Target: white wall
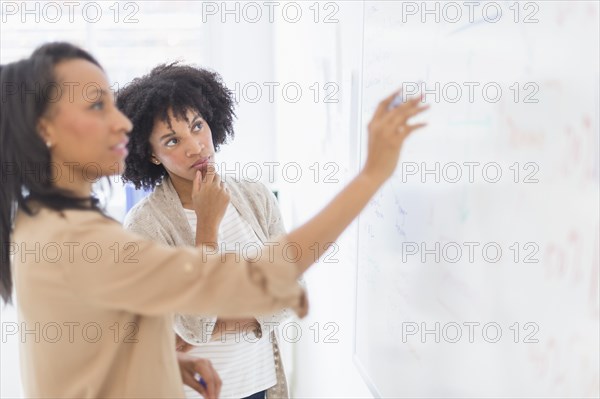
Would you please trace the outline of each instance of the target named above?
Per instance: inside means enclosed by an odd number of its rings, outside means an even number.
[[[276,31],[276,68],[277,80],[282,83],[296,82],[306,91],[299,102],[279,101],[277,111],[278,158],[282,163],[295,161],[302,165],[303,177],[297,182],[292,182],[294,175],[289,176],[281,182],[281,204],[290,229],[300,225],[322,208],[357,171],[357,137],[361,126],[356,106],[357,96],[352,85],[360,86],[362,15],[362,2],[336,2],[336,7],[320,4],[319,23],[315,22],[315,9],[309,9],[313,2],[307,4],[302,10],[312,17],[295,24],[278,21]],[[288,345],[283,349],[295,353],[291,384],[292,396],[297,397],[372,397],[353,363],[355,261],[356,263],[356,228],[353,224],[338,241],[336,252],[324,257],[318,265],[306,273],[311,313],[304,319],[299,321],[303,337],[294,346]],[[305,89],[319,83],[319,98],[314,97],[315,89]],[[333,102],[325,102],[326,96]],[[329,23],[324,22],[329,15]],[[315,169],[320,172],[317,178]]]
[[[22,397],[20,378],[19,347],[19,334],[13,334],[13,332],[19,329],[15,307],[5,307],[4,303],[0,303],[0,320],[1,330],[0,353],[0,398],[17,398]]]

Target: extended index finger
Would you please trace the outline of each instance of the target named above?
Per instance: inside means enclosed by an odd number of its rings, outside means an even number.
[[[214,164],[210,162],[207,166],[206,172],[204,176],[202,181],[205,183],[211,183],[214,179],[216,172],[216,168]]]
[[[201,172],[198,170],[195,175],[193,181],[192,191],[193,193],[199,191],[201,185],[202,177]]]

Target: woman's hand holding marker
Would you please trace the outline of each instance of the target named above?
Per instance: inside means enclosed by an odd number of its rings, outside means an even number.
[[[216,399],[219,397],[222,385],[222,382],[217,372],[213,367],[211,362],[207,359],[193,357],[184,353],[178,352],[177,356],[183,382],[188,386],[192,388],[202,395],[206,399]]]
[[[397,165],[401,148],[404,141],[410,133],[425,126],[425,122],[411,125],[408,124],[409,119],[428,109],[429,105],[421,105],[422,96],[417,96],[404,102],[400,89],[382,101],[378,106],[368,126],[369,133],[367,159],[363,171],[377,182],[383,182],[391,176]]]

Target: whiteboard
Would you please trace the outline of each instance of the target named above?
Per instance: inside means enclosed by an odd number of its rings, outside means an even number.
[[[599,389],[599,168],[599,4],[595,2],[478,2],[471,16],[463,2],[430,2],[368,1],[364,3],[362,90],[362,122],[367,122],[379,100],[401,84],[410,91],[423,80],[431,109],[424,118],[430,125],[407,140],[395,175],[376,195],[358,220],[355,338],[355,362],[376,397],[599,397]],[[426,5],[431,14],[414,9]],[[362,132],[362,142],[366,144],[366,130]],[[457,6],[463,14],[457,21]],[[365,160],[365,145],[359,155]]]

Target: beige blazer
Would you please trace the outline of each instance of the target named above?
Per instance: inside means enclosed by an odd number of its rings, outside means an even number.
[[[173,312],[213,314],[236,318],[277,311],[283,308],[292,308],[301,318],[308,311],[304,291],[297,282],[297,268],[278,251],[259,255],[253,260],[236,260],[234,256],[209,254],[205,249],[168,247],[123,229],[120,224],[93,211],[70,210],[61,213],[43,208],[32,217],[18,210],[10,245],[17,306],[20,321],[22,377],[25,397],[97,398],[184,398],[182,383],[174,349]]]
[[[150,195],[142,200],[131,209],[125,218],[124,227],[142,235],[166,244],[177,246],[195,246],[195,233],[191,228],[185,214],[180,199],[168,176]],[[242,217],[252,228],[262,243],[275,240],[286,232],[275,196],[261,183],[235,180],[226,177],[226,183],[231,195],[231,204],[235,207]],[[274,314],[256,316],[262,331],[271,331],[277,378],[277,384],[266,392],[268,398],[286,399],[289,394],[283,365],[275,332],[273,328],[292,316],[291,309],[284,309]],[[210,341],[210,335],[217,316],[205,315],[191,315],[175,314],[174,329],[189,344],[198,344]]]

